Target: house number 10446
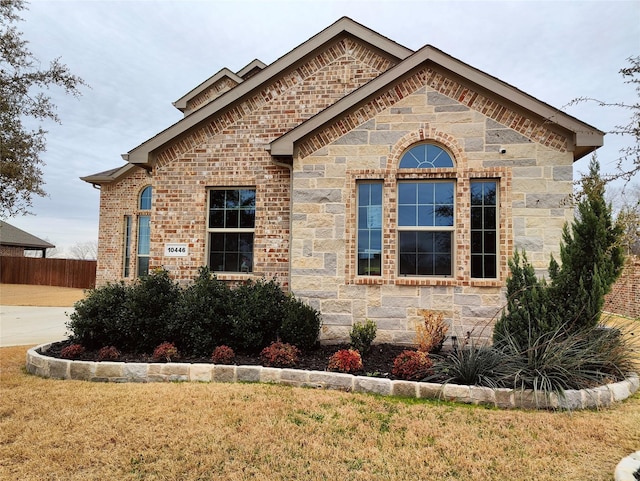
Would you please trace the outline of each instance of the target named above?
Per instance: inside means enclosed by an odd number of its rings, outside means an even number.
[[[188,255],[188,245],[185,243],[173,243],[169,244],[165,244],[164,255],[170,257],[182,257]]]

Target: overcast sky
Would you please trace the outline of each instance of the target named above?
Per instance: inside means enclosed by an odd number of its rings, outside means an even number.
[[[78,100],[51,89],[63,125],[44,124],[48,131],[44,173],[48,197],[35,199],[32,216],[8,218],[7,222],[49,241],[65,252],[76,243],[97,241],[99,201],[99,191],[78,178],[123,165],[122,155],[183,117],[172,103],[225,66],[235,72],[256,58],[270,64],[344,15],[415,51],[427,43],[560,109],[577,97],[592,97],[608,102],[637,103],[638,98],[632,86],[625,84],[618,70],[628,66],[627,58],[640,55],[640,1],[437,1],[417,0],[315,1],[311,0],[253,1],[244,0],[156,1],[32,0],[18,26],[44,69],[49,61],[57,57],[89,85]],[[606,109],[590,102],[563,109],[568,113],[604,131],[628,122],[629,112],[618,109]],[[632,141],[608,135],[598,154],[604,172],[612,171],[620,148]],[[574,178],[587,169],[587,157],[576,164]]]

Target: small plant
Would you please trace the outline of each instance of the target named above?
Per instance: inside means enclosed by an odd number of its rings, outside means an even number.
[[[353,326],[350,332],[351,348],[357,350],[362,354],[366,354],[370,349],[372,343],[376,336],[377,330],[377,325],[372,320],[368,319],[363,323],[357,321]]]
[[[504,383],[512,363],[511,358],[491,346],[477,346],[471,345],[456,349],[443,358],[436,358],[433,368],[435,376],[446,382],[452,382],[457,384],[485,386],[493,388],[506,387]]]
[[[156,347],[152,355],[152,359],[157,362],[160,361],[172,362],[172,361],[180,358],[178,350],[173,343],[168,342],[164,342]]]
[[[419,313],[423,318],[423,322],[416,326],[416,332],[415,343],[420,351],[427,353],[438,352],[442,349],[446,336],[448,330],[448,326],[445,320],[442,312],[436,312],[428,310],[420,310]]]
[[[359,351],[354,349],[342,349],[333,354],[329,360],[328,367],[329,371],[336,371],[346,373],[353,373],[362,370],[363,366],[362,359]]]
[[[298,348],[290,344],[284,343],[278,341],[272,343],[261,351],[260,358],[263,364],[270,367],[292,367],[299,361],[300,352]]]
[[[66,359],[76,359],[80,357],[85,352],[85,348],[79,344],[71,344],[61,350],[60,357]]]
[[[212,362],[216,364],[223,364],[228,365],[233,364],[235,358],[235,354],[232,348],[222,345],[215,348],[211,356]]]
[[[422,351],[405,350],[395,358],[393,367],[392,374],[402,379],[416,381],[422,380],[430,374],[433,364],[427,353]]]
[[[96,358],[100,361],[112,361],[116,360],[120,357],[120,353],[116,347],[112,346],[105,346],[100,349]]]

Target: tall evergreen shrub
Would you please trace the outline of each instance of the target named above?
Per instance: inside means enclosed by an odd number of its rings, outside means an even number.
[[[571,226],[565,225],[560,250],[561,266],[552,257],[549,266],[549,271],[551,282],[551,301],[557,315],[569,328],[578,330],[587,327],[592,327],[598,324],[605,296],[621,273],[624,263],[624,255],[621,243],[622,228],[612,220],[611,207],[604,199],[605,184],[600,175],[598,160],[594,156],[590,162],[588,175],[583,178],[581,199],[577,205],[577,215]]]

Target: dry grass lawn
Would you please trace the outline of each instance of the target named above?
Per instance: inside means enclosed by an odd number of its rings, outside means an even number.
[[[24,373],[25,347],[0,348],[0,480],[250,480],[427,480],[611,480],[618,460],[640,448],[640,394],[610,409],[572,413],[560,412],[505,411],[432,402],[402,400],[367,395],[259,384],[174,383],[152,384],[109,384],[41,379]]]
[[[84,298],[85,294],[83,289],[61,287],[13,284],[0,284],[0,305],[13,306],[32,306],[55,307],[68,307],[73,306],[75,302]]]

